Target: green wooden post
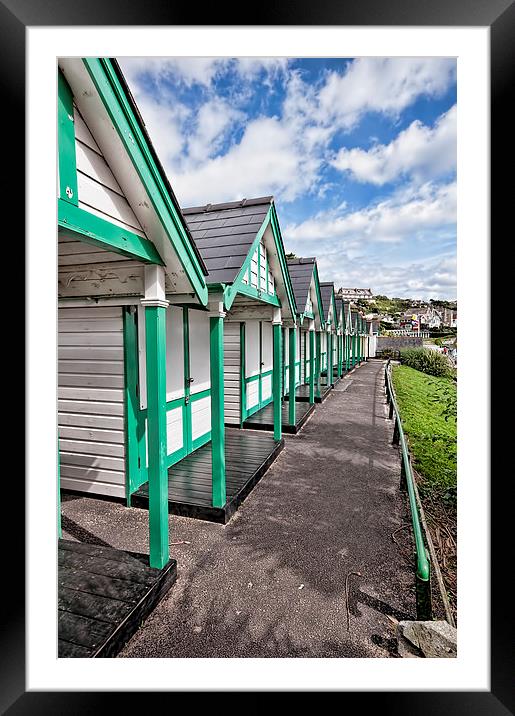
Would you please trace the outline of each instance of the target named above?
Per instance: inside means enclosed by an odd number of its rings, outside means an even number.
[[[315,350],[315,332],[314,327],[310,327],[309,334],[309,349],[310,353],[309,360],[310,369],[309,386],[309,403],[314,405],[315,397],[315,362],[314,358]]]
[[[296,390],[295,386],[296,382],[295,378],[296,346],[296,327],[292,326],[289,330],[289,404],[288,419],[290,425],[295,425],[296,419],[296,399],[295,401]]]
[[[161,569],[169,562],[168,492],[166,406],[166,301],[151,303],[145,301],[146,357],[148,448],[149,516],[150,566]]]
[[[282,440],[282,403],[281,399],[282,395],[282,327],[280,322],[273,322],[273,402],[274,424],[274,440]]]
[[[321,363],[321,335],[320,331],[316,331],[316,337],[315,335],[316,345],[315,372],[316,374],[316,396],[320,398],[320,385]]]
[[[337,339],[337,377],[341,379],[342,371],[342,337],[339,333]]]
[[[211,391],[211,439],[212,461],[212,506],[220,508],[226,504],[225,439],[224,412],[224,385],[223,316],[210,316],[210,369]]]
[[[327,381],[329,386],[333,386],[333,335],[331,330],[328,335],[328,339],[327,344],[328,342],[327,353],[328,358],[327,361]]]

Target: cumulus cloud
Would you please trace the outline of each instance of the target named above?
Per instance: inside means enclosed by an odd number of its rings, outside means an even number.
[[[419,181],[426,181],[445,174],[456,169],[456,104],[449,111],[440,116],[432,128],[416,120],[387,145],[378,144],[367,150],[359,148],[341,148],[331,163],[337,170],[350,173],[355,180],[380,185],[408,176]]]
[[[395,243],[410,240],[428,238],[438,230],[444,231],[456,223],[456,183],[452,182],[444,185],[426,184],[419,188],[410,188],[377,203],[355,211],[323,211],[301,223],[285,227],[284,233],[288,240],[298,244],[307,243],[315,246],[318,241],[325,241],[345,249],[345,243],[350,241],[360,246],[363,242]]]
[[[349,64],[345,73],[334,72],[330,73],[318,96],[319,113],[325,121],[337,122],[343,128],[351,128],[365,112],[378,112],[395,116],[421,96],[436,97],[444,93],[456,76],[456,60],[443,58],[358,58]]]
[[[370,287],[375,294],[381,294],[393,297],[403,297],[428,300],[437,298],[451,300],[456,299],[456,260],[453,255],[443,254],[426,259],[385,263],[380,256],[362,255],[357,262],[345,253],[337,252],[320,255],[317,259],[321,280],[333,280],[337,288],[341,286],[355,286]]]
[[[179,199],[184,205],[231,200],[254,196],[273,194],[281,195],[285,201],[292,200],[310,187],[311,178],[316,171],[313,159],[301,153],[288,126],[283,124],[276,118],[261,117],[248,123],[240,142],[232,146],[227,153],[204,162],[194,169],[176,173],[174,178]]]

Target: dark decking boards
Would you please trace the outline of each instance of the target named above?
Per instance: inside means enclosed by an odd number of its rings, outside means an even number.
[[[136,631],[176,580],[177,561],[172,560],[161,570],[149,567],[147,555],[131,553],[105,546],[94,545],[66,540],[59,540],[58,551],[58,654],[60,658],[75,657],[90,658],[115,656]]]
[[[301,402],[309,402],[309,384],[303,384],[296,387],[295,396],[296,401]],[[329,393],[331,389],[327,384],[328,383],[322,384],[321,382],[320,389],[320,396],[316,395],[316,387],[315,390],[315,402],[319,403],[323,402]],[[285,400],[289,401],[289,394],[284,395]]]
[[[282,406],[282,429],[284,433],[296,434],[316,407],[308,402],[299,402],[296,406],[296,420],[295,425],[290,425],[289,420],[288,403],[284,402]],[[250,428],[256,430],[273,431],[274,427],[273,410],[273,401],[245,420],[243,424],[243,428]]]
[[[225,428],[226,483],[227,502],[223,508],[212,507],[211,482],[211,443],[204,445],[169,469],[169,511],[174,514],[217,522],[226,523],[275,459],[284,446],[284,441],[275,441],[273,436],[260,433],[243,432],[237,428]],[[132,505],[148,507],[148,481],[132,495]]]

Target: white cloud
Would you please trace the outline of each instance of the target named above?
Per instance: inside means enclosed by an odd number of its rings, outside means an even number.
[[[377,145],[368,150],[357,148],[341,148],[330,164],[342,172],[349,172],[356,181],[382,185],[408,175],[419,181],[427,181],[456,169],[456,104],[450,110],[439,117],[433,129],[416,120],[387,145]]]
[[[247,124],[240,142],[232,146],[226,154],[205,162],[193,169],[188,169],[181,173],[180,169],[171,177],[180,201],[184,206],[237,199],[248,197],[272,194],[279,195],[286,201],[292,200],[302,192],[310,188],[312,178],[316,173],[316,162],[310,157],[302,154],[289,127],[275,118],[262,117]]]
[[[358,286],[371,288],[373,293],[387,295],[391,297],[402,297],[418,299],[442,299],[452,300],[456,298],[456,256],[444,254],[418,260],[411,260],[403,262],[386,262],[378,256],[360,256],[358,260],[353,260],[347,253],[335,252],[316,257],[321,280],[334,281],[337,288],[341,286]]]
[[[454,225],[456,221],[456,182],[443,185],[426,184],[416,189],[412,187],[373,205],[355,211],[343,212],[334,210],[323,212],[299,224],[286,227],[284,231],[287,240],[314,246],[320,241],[329,241],[344,248],[349,241],[359,244],[363,242],[395,243],[407,240],[430,239],[432,233]]]
[[[226,102],[217,97],[203,104],[198,111],[194,129],[187,141],[188,159],[196,163],[203,162],[214,155],[220,148],[223,141],[231,127],[238,121],[242,121],[245,115],[232,107]]]
[[[181,83],[187,86],[198,84],[208,87],[212,82],[218,72],[222,71],[227,63],[227,58],[151,57],[132,57],[128,58],[120,58],[120,64],[131,85],[136,82],[144,75],[151,77],[156,86],[166,80],[170,81],[176,84]]]
[[[443,94],[455,78],[456,60],[441,58],[358,58],[348,65],[345,73],[331,72],[328,77],[318,96],[319,110],[323,122],[330,121],[348,129],[352,127],[365,112],[378,112],[395,116],[421,96],[435,97]]]

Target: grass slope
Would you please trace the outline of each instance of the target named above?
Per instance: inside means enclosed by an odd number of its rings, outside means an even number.
[[[430,497],[442,496],[445,500],[454,499],[457,479],[457,466],[456,385],[452,379],[430,376],[407,366],[393,366],[393,381],[404,431],[408,438],[415,468],[423,478],[423,483],[419,487],[421,494]],[[445,411],[451,416],[445,420]]]

